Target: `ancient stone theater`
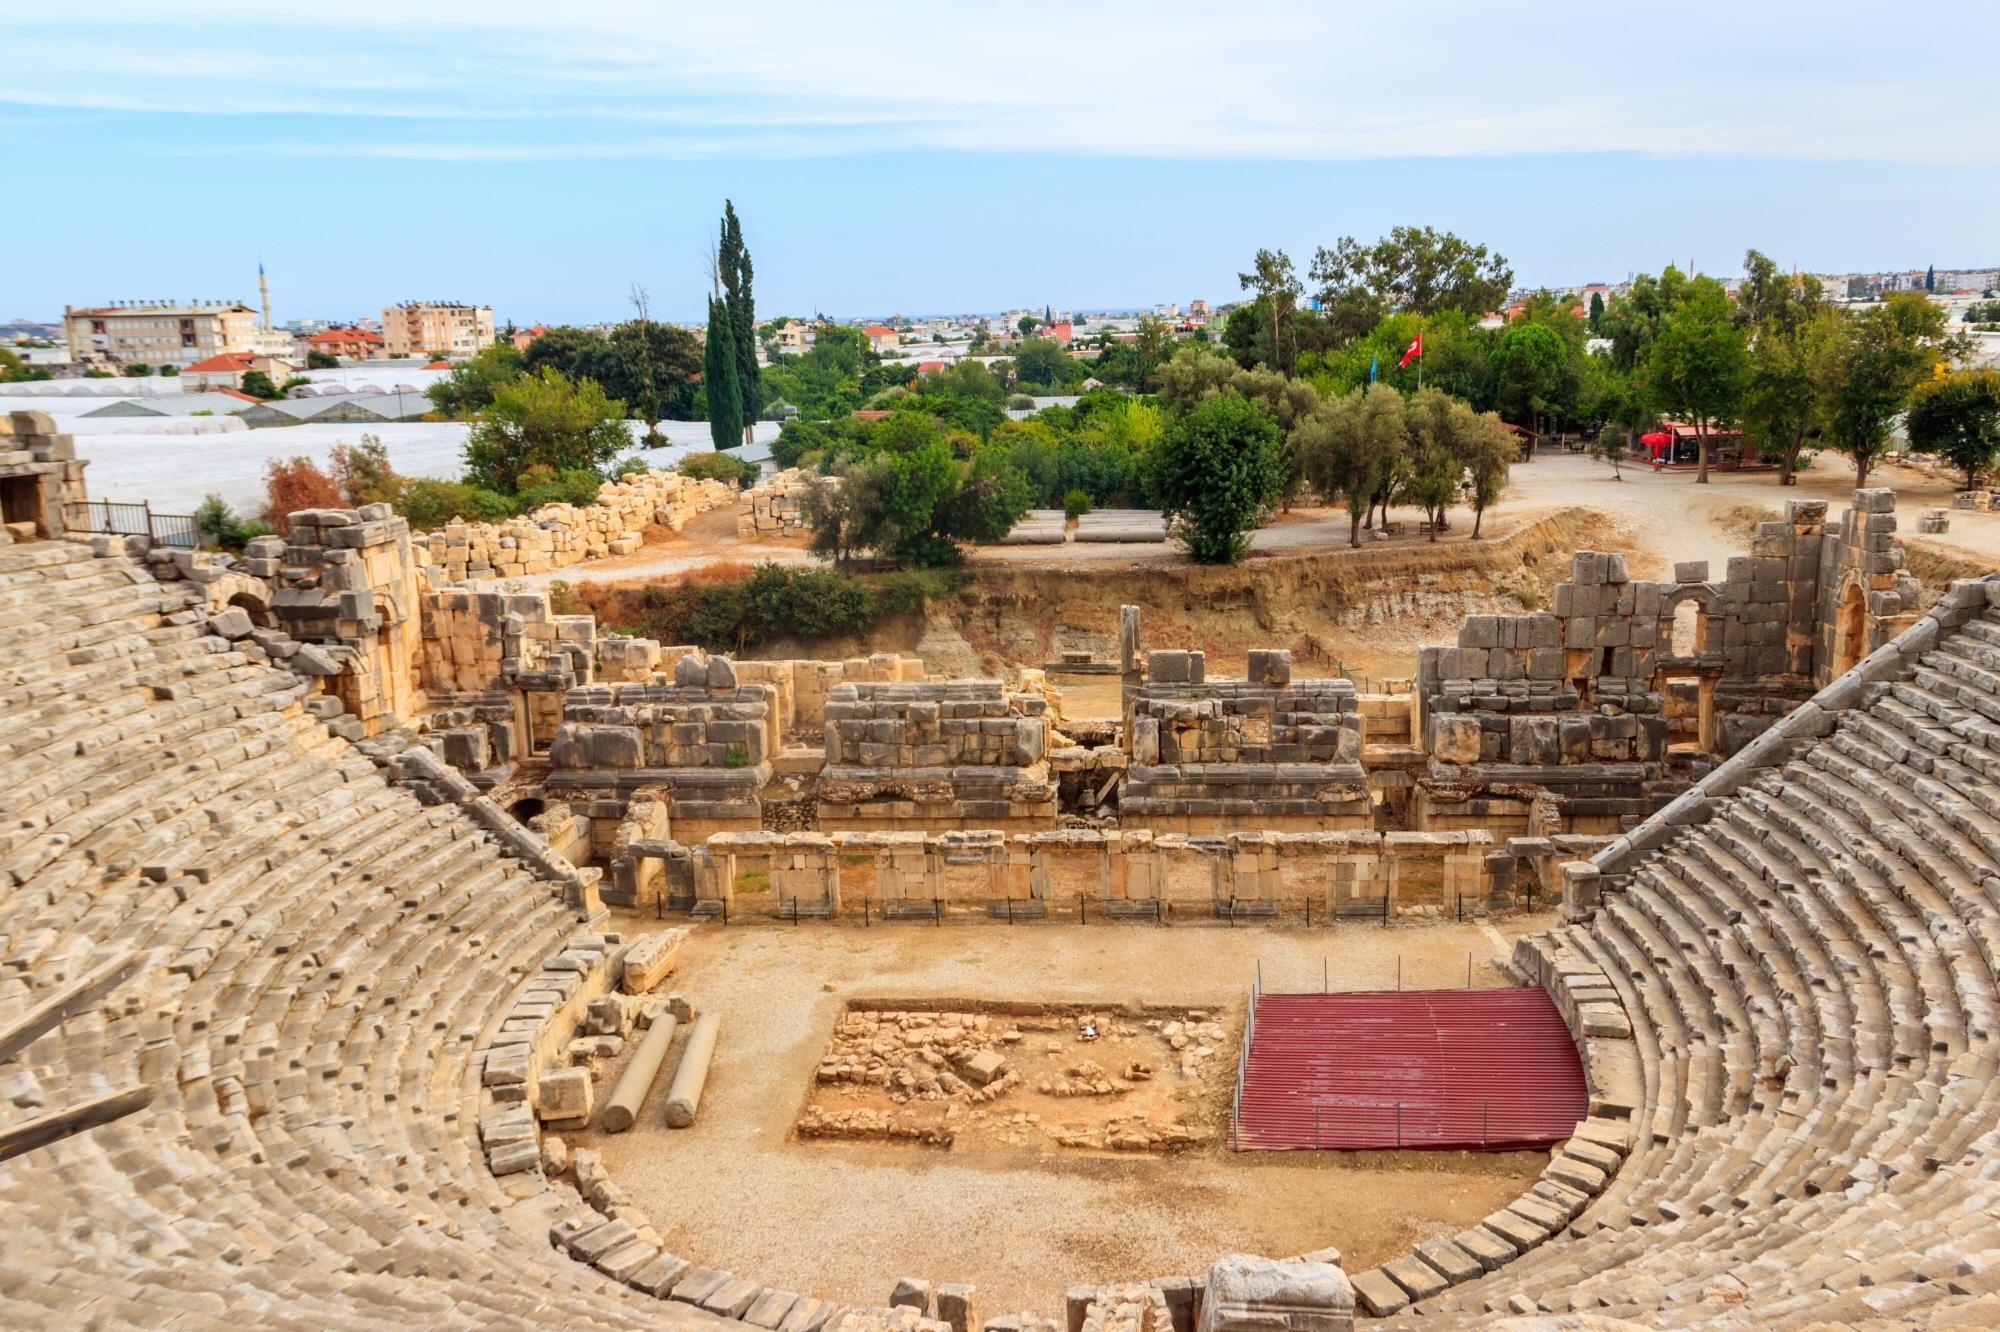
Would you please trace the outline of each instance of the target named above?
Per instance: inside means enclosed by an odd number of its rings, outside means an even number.
[[[2000,964],[2000,578],[1924,590],[1905,568],[1890,491],[1858,489],[1844,508],[1796,499],[1734,560],[1637,579],[1620,554],[1574,551],[1545,611],[1471,616],[1404,681],[1308,678],[1288,650],[1258,647],[1227,677],[1124,610],[1115,653],[1068,664],[1116,689],[1115,717],[1070,716],[1054,669],[946,679],[906,653],[756,661],[623,634],[560,605],[537,575],[636,549],[642,529],[741,504],[746,530],[784,527],[787,503],[658,472],[607,485],[598,504],[419,534],[384,506],[304,511],[236,556],[80,530],[85,470],[47,415],[14,412],[0,438],[0,1324],[24,1328],[739,1328],[784,1332],[1330,1332],[1353,1327],[1992,1327],[2000,1317],[2000,1121],[1995,973]],[[1261,1043],[1280,1038],[1273,975],[1229,972],[1230,1007],[1185,992],[1246,939],[1323,938],[1329,994],[1351,949],[1447,928],[1504,941],[1504,980],[1546,1010],[1577,1096],[1555,1131],[1509,1143],[1530,1168],[1479,1213],[1375,1249],[1215,1250],[1161,1271],[1113,1243],[1137,1212],[1017,1206],[1008,1225],[929,1223],[934,1248],[787,1261],[759,1217],[794,1190],[836,1222],[876,1173],[986,1150],[1076,1173],[1193,1170],[1255,1195],[1267,1160],[1242,1150]],[[673,1181],[760,1135],[821,1154],[818,1172],[745,1176],[728,1220]],[[957,982],[813,974],[807,961],[924,932],[954,941]],[[997,1306],[977,1275],[1035,1231],[1073,1236],[1036,1274],[1037,1308]],[[811,1009],[811,1048],[744,997],[783,984]],[[1037,965],[995,967],[986,941],[1067,953],[1063,993]],[[1168,1206],[1165,1226],[1202,1236],[1214,1187]],[[1331,1166],[1313,1190],[1335,1217],[1362,1195]],[[768,1274],[731,1257],[732,1235],[782,1255]],[[802,1081],[749,1086],[798,1048]],[[1414,1145],[1400,1101],[1388,1148]],[[1459,1146],[1497,1146],[1491,1121]]]

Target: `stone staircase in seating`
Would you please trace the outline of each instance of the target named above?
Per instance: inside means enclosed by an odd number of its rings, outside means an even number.
[[[1635,831],[1623,856],[1605,855],[1602,897],[1544,942],[1601,966],[1630,1017],[1640,1065],[1627,1160],[1600,1196],[1566,1226],[1490,1274],[1409,1305],[1392,1323],[1472,1326],[1505,1314],[1582,1314],[1627,1319],[1644,1326],[2000,1327],[2000,1083],[1996,1083],[1996,965],[2000,965],[2000,581],[1961,582],[1926,619],[1821,693],[1793,727],[1652,826]]]

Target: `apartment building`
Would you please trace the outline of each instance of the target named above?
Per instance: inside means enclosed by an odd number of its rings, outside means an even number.
[[[199,302],[189,303],[124,301],[102,306],[64,309],[64,335],[72,361],[95,364],[170,366],[180,369],[221,354],[267,352],[267,337],[256,310],[240,302]]]
[[[385,308],[381,314],[385,354],[391,358],[422,356],[435,352],[453,360],[467,359],[496,340],[492,308],[451,302],[420,302],[412,301]]]

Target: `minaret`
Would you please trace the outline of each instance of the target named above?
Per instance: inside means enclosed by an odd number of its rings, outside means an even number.
[[[259,265],[259,285],[262,309],[262,329],[268,333],[273,329],[267,279],[264,266],[260,258]]]

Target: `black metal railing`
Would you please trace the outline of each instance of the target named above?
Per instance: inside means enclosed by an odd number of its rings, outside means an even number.
[[[104,500],[68,502],[64,506],[64,522],[67,530],[80,533],[147,537],[156,545],[193,549],[202,544],[199,525],[194,515],[164,514],[153,511],[148,501],[127,503]]]

